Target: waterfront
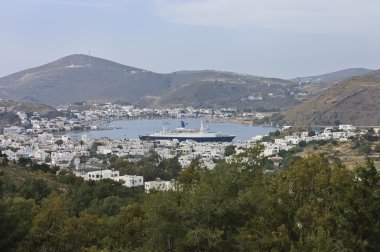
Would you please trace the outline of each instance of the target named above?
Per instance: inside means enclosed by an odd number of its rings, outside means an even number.
[[[166,124],[167,128],[175,128],[180,126],[180,121],[182,120],[187,123],[187,127],[194,128],[199,128],[202,121],[201,119],[162,119],[151,120],[145,119],[147,120],[126,120],[114,121],[106,125],[111,129],[105,130],[92,130],[84,132],[77,132],[69,133],[70,136],[75,139],[79,139],[81,135],[86,134],[92,138],[96,138],[107,137],[111,139],[122,139],[126,138],[131,139],[137,139],[141,135],[147,134],[159,131],[162,131],[164,123]],[[267,135],[268,133],[277,129],[273,127],[252,126],[227,122],[210,122],[203,120],[204,126],[206,126],[210,132],[219,132],[230,135],[236,135],[235,141],[242,141],[247,140],[254,136],[261,135]]]

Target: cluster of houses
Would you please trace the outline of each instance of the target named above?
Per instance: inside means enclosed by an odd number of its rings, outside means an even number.
[[[249,140],[234,143],[236,152],[235,155],[224,157],[224,149],[232,143],[199,143],[191,141],[182,142],[165,140],[153,143],[136,140],[123,140],[120,142],[108,139],[104,146],[98,146],[98,152],[105,153],[112,153],[118,155],[125,155],[125,153],[119,150],[124,149],[129,153],[133,153],[139,155],[143,153],[145,154],[153,150],[163,158],[171,158],[175,156],[179,156],[178,161],[184,169],[196,158],[200,159],[204,166],[211,170],[215,167],[215,160],[224,159],[228,162],[232,162],[235,156],[249,148],[260,142],[264,145],[263,155],[269,157],[273,161],[275,166],[281,167],[282,163],[282,158],[276,155],[282,150],[287,151],[296,146],[302,141],[308,142],[313,141],[327,140],[348,141],[349,138],[357,134],[363,133],[355,133],[356,128],[351,125],[341,125],[337,132],[331,127],[325,128],[322,132],[315,134],[310,134],[310,132],[302,132],[275,139],[273,142],[262,142],[264,136],[257,136],[253,137]],[[154,181],[143,182],[143,177],[127,175],[120,176],[118,171],[108,170],[102,170],[90,172],[78,172],[77,174],[87,180],[98,180],[107,178],[122,182],[126,186],[130,187],[139,186],[144,186],[146,192],[153,189],[160,190],[170,190],[176,187],[176,181],[163,181],[158,178]],[[380,129],[375,129],[378,134]],[[139,150],[131,152],[129,150]]]
[[[178,155],[178,160],[183,169],[189,166],[194,159],[199,159],[202,164],[209,169],[213,169],[217,161],[221,159],[232,162],[234,155],[225,157],[225,149],[232,143],[222,143],[212,142],[200,143],[192,141],[181,142],[174,140],[165,140],[152,142],[135,139],[119,139],[115,140],[107,138],[92,139],[85,135],[78,139],[73,139],[63,133],[69,130],[86,127],[97,127],[91,123],[100,120],[105,121],[114,118],[127,117],[139,117],[151,115],[180,117],[205,116],[227,117],[236,114],[236,109],[223,108],[218,110],[189,108],[185,109],[138,109],[131,106],[125,106],[112,104],[94,105],[92,109],[81,111],[71,111],[71,117],[59,117],[52,119],[43,118],[35,112],[31,117],[22,112],[17,113],[23,124],[29,126],[13,126],[5,128],[0,136],[0,148],[7,156],[9,160],[17,160],[21,158],[29,158],[39,163],[45,163],[65,169],[71,169],[77,171],[78,176],[82,176],[86,180],[98,180],[106,178],[121,182],[127,187],[144,186],[147,191],[153,188],[160,190],[168,190],[175,187],[175,182],[158,180],[145,182],[141,176],[120,175],[118,171],[105,170],[105,161],[99,158],[99,156],[109,157],[113,156],[122,157],[134,161],[151,152],[155,152],[162,158],[172,158]],[[302,132],[265,142],[263,136],[256,136],[244,141],[233,142],[236,151],[236,155],[253,146],[259,141],[264,145],[263,155],[271,157],[275,164],[281,164],[281,159],[275,156],[282,150],[286,151],[296,146],[302,141],[308,142],[313,141],[334,139],[338,141],[346,141],[356,134],[360,134],[353,125],[341,125],[337,131],[332,128],[325,128],[322,132],[312,135],[308,132]]]
[[[336,131],[333,127],[328,127],[324,128],[321,132],[315,134],[311,134],[307,131],[285,136],[286,137],[274,139],[274,142],[262,142],[265,147],[263,154],[268,157],[276,155],[282,150],[288,151],[295,146],[297,146],[301,141],[305,141],[307,143],[312,141],[331,140],[335,140],[340,142],[344,142],[349,140],[349,138],[354,136],[358,134],[362,134],[362,132],[356,132],[356,127],[351,125],[340,125]],[[259,136],[255,139],[261,141],[263,137]],[[290,128],[286,126],[282,129],[287,129]]]
[[[160,190],[165,191],[174,189],[176,185],[176,181],[174,180],[168,181],[164,181],[158,178],[154,181],[150,181],[144,182],[143,176],[130,175],[126,175],[120,176],[119,171],[112,170],[106,169],[107,170],[102,170],[87,172],[75,172],[76,175],[81,177],[87,181],[93,180],[94,181],[98,181],[104,179],[110,179],[119,182],[123,185],[127,187],[136,187],[143,186],[146,192],[148,192],[151,190]]]
[[[15,114],[20,118],[22,126],[16,130],[23,130],[28,133],[33,134],[40,134],[45,132],[52,133],[62,132],[87,129],[107,129],[106,124],[113,120],[129,118],[137,119],[152,118],[185,118],[226,119],[235,119],[250,120],[255,118],[260,119],[264,118],[268,114],[264,113],[256,113],[240,112],[233,108],[208,109],[188,107],[186,108],[164,108],[160,109],[142,108],[137,108],[133,106],[106,103],[104,104],[91,104],[88,109],[72,109],[70,105],[60,106],[57,110],[63,113],[62,115],[54,118],[47,118],[42,116],[37,112],[30,114],[20,111]],[[0,113],[4,112],[7,110],[3,107],[0,107]]]
[[[114,140],[107,138],[92,139],[84,135],[78,140],[72,139],[66,135],[57,135],[45,132],[41,134],[29,134],[21,127],[13,126],[4,129],[2,135],[0,135],[0,148],[3,150],[10,160],[16,160],[21,157],[33,159],[39,163],[47,163],[53,165],[57,165],[63,168],[73,167],[78,170],[89,168],[91,169],[101,167],[102,161],[94,157],[94,154],[105,155],[109,155],[132,158],[143,156],[152,151],[156,152],[161,158],[172,158],[179,155],[179,162],[184,169],[197,157],[207,168],[212,169],[215,165],[215,161],[224,158],[224,150],[231,143],[201,143],[190,141],[181,142],[164,140],[153,142],[148,142],[135,139],[126,139]],[[300,141],[327,140],[334,139],[340,141],[347,141],[350,137],[360,133],[355,133],[355,127],[347,126],[341,126],[340,131],[333,131],[332,128],[326,128],[323,132],[310,136],[309,132],[302,132],[276,139],[272,142],[262,142],[265,148],[263,154],[266,156],[273,156],[277,154],[282,150],[286,151],[299,144]],[[236,147],[237,153],[242,151],[263,140],[263,136],[256,136],[251,139],[233,143]]]
[[[125,118],[150,118],[154,117],[167,118],[193,118],[195,117],[204,118],[262,118],[267,114],[263,113],[254,113],[240,112],[234,108],[222,108],[218,109],[198,108],[191,107],[183,108],[139,108],[129,105],[123,105],[108,103],[104,104],[92,104],[92,108],[81,111],[71,110],[74,117],[83,121],[94,121],[102,119]],[[61,111],[67,111],[69,106],[63,106],[58,109]]]

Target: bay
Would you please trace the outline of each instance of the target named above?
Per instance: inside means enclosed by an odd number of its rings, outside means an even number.
[[[111,139],[122,139],[126,138],[131,139],[138,139],[139,135],[143,135],[164,130],[163,129],[163,125],[170,129],[180,127],[180,122],[183,121],[187,124],[186,127],[193,128],[199,128],[202,122],[209,132],[220,132],[224,134],[236,136],[234,141],[242,141],[250,139],[252,137],[259,135],[267,135],[271,132],[277,130],[277,128],[260,126],[252,126],[227,122],[210,122],[200,119],[156,119],[152,120],[146,119],[141,120],[126,120],[114,121],[106,125],[112,129],[105,130],[93,130],[82,132],[75,132],[68,134],[71,138],[78,139],[85,134],[92,138],[96,138],[107,137]]]

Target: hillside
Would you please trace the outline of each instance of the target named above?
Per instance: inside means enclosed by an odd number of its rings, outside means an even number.
[[[121,100],[132,102],[136,102],[139,97],[148,93],[153,94],[160,93],[169,87],[169,82],[164,76],[143,70],[126,66],[99,58],[82,55],[71,55],[42,66],[26,70],[4,77],[0,79],[0,96],[10,99],[38,102],[53,105],[83,101],[98,101]]]
[[[1,100],[0,103],[0,107],[4,108],[6,112],[11,113],[16,113],[20,111],[27,113],[29,113],[38,112],[41,116],[50,118],[53,117],[59,116],[61,114],[55,108],[42,104],[27,102],[21,102],[10,100]]]
[[[62,115],[61,113],[54,108],[46,105],[28,102],[18,102],[10,100],[0,100],[0,107],[2,112],[0,114],[0,130],[4,128],[4,127],[8,127],[14,125],[21,125],[21,121],[19,117],[16,113],[20,111],[27,113],[32,113],[37,112],[44,117],[50,118]]]
[[[380,175],[370,160],[351,172],[337,161],[330,163],[326,156],[312,156],[290,162],[288,169],[267,175],[263,172],[268,162],[260,154],[259,148],[242,153],[247,161],[229,163],[221,161],[213,170],[206,170],[196,162],[172,179],[176,186],[168,190],[159,189],[147,194],[142,187],[129,188],[114,180],[84,181],[62,170],[57,176],[46,164],[26,164],[25,159],[18,165],[6,165],[6,159],[0,160],[0,251],[193,251],[298,251],[311,251],[315,248],[321,251],[379,251],[380,221],[378,217],[380,202],[378,195]],[[165,162],[167,171],[173,166]]]
[[[232,106],[240,108],[252,108],[256,110],[263,111],[281,110],[283,108],[288,108],[299,103],[292,94],[297,90],[294,83],[284,80],[267,78],[223,72],[213,71],[184,71],[171,74],[171,87],[166,94],[160,97],[153,97],[145,96],[140,100],[139,105],[150,106],[177,106],[179,105],[217,107]]]
[[[351,124],[361,126],[375,126],[380,125],[380,69],[360,77],[353,77],[339,83],[327,89],[321,94],[310,101],[297,106],[283,114],[282,122],[298,125],[326,125]]]
[[[184,71],[167,74],[161,74],[127,66],[110,61],[85,55],[71,55],[39,67],[29,69],[0,78],[0,97],[24,101],[30,101],[54,105],[84,101],[91,102],[113,102],[117,101],[153,107],[162,106],[188,105],[197,106],[207,105],[245,107],[256,109],[264,108],[271,110],[277,110],[293,106],[299,102],[293,97],[297,90],[296,84],[290,81],[225,72],[211,71]]]
[[[373,70],[362,68],[348,68],[350,69],[346,69],[329,73],[320,75],[304,77],[298,77],[290,80],[299,83],[329,83],[341,81],[351,77],[358,76],[362,76],[368,74],[373,71]]]

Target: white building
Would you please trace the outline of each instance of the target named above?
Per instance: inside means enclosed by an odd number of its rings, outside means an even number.
[[[101,171],[97,171],[89,172],[84,175],[84,179],[87,180],[93,180],[98,181],[102,179],[113,179],[117,177],[119,177],[119,171],[109,170],[99,170]]]
[[[120,182],[125,186],[129,187],[144,186],[144,181],[143,176],[129,175],[119,176],[119,171],[111,170],[99,170],[101,171],[96,171],[85,173],[79,173],[80,176],[84,178],[84,180],[93,180],[98,181],[102,179],[111,179],[115,181]]]
[[[11,136],[16,135],[22,133],[22,131],[25,129],[22,127],[16,126],[13,126],[9,127],[3,129],[3,134],[6,136]]]
[[[354,136],[354,133],[352,132],[347,131],[349,132],[335,132],[331,133],[333,134],[333,139],[340,140],[344,139],[345,140],[349,140],[347,139],[351,137]]]
[[[339,125],[339,130],[348,131],[355,131],[356,129],[356,127],[352,125]]]
[[[164,191],[173,190],[175,187],[176,182],[174,180],[170,181],[162,181],[162,180],[158,178],[154,181],[149,181],[144,183],[144,187],[147,192],[153,189],[158,190]]]
[[[126,175],[122,176],[114,177],[114,180],[116,180],[123,183],[123,185],[129,187],[144,186],[144,181],[143,176],[129,175]]]

